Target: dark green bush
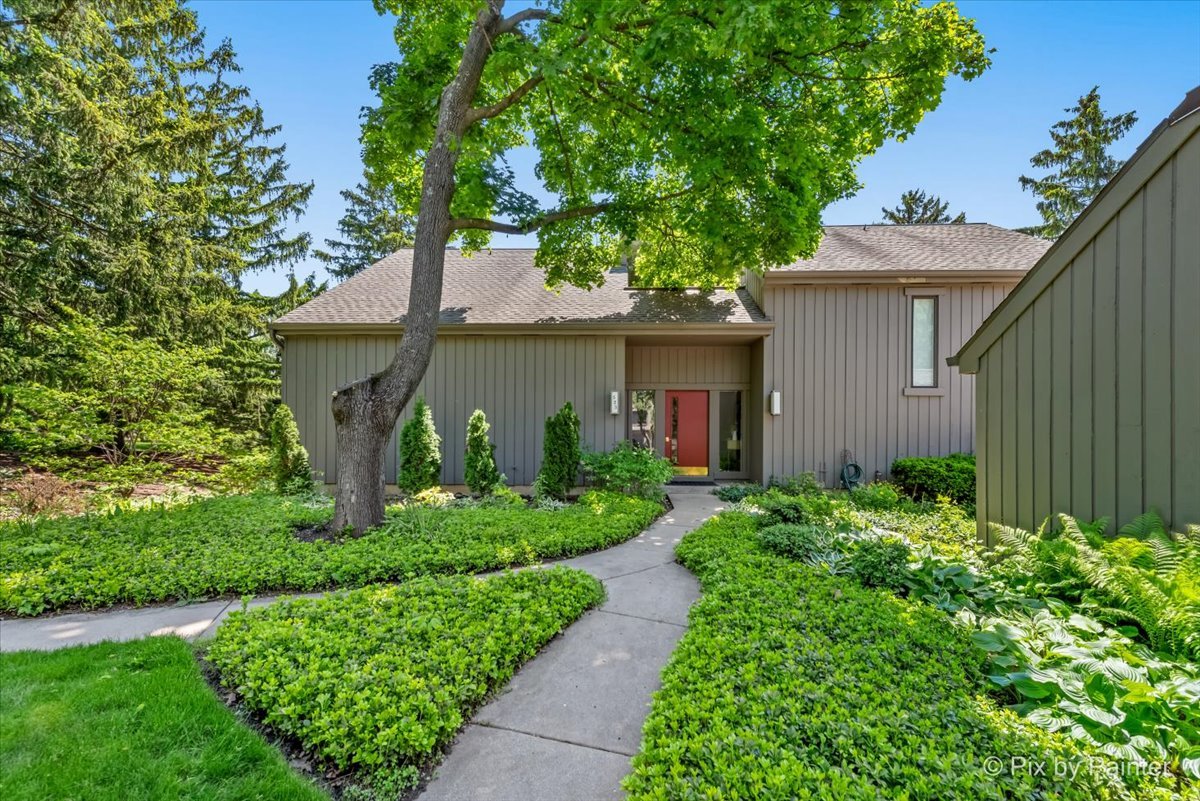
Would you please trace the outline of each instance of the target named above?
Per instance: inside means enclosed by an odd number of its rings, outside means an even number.
[[[987,800],[1049,798],[1087,801],[1127,797],[1119,778],[1096,772],[1074,743],[1019,720],[1013,713],[982,701],[981,657],[966,634],[937,609],[860,586],[854,579],[832,577],[765,551],[758,542],[752,517],[726,512],[685,536],[676,551],[680,561],[700,578],[704,595],[691,611],[689,627],[666,668],[625,787],[632,801],[671,799],[858,799],[873,801],[882,798]],[[1046,772],[1003,768],[1013,756],[1048,765]],[[1057,776],[1050,765],[1078,767],[1078,773]]]
[[[907,564],[910,553],[908,546],[896,537],[867,537],[856,542],[850,550],[850,565],[855,575],[863,585],[897,591],[904,589],[909,575]]]
[[[535,495],[548,497],[564,501],[576,483],[582,456],[580,441],[580,420],[574,411],[571,403],[567,402],[557,413],[546,419],[542,463],[534,485]]]
[[[627,441],[621,441],[609,452],[588,453],[583,456],[583,469],[598,488],[652,500],[661,500],[665,495],[664,486],[673,476],[672,464],[652,449],[637,446]]]
[[[439,485],[442,459],[440,449],[441,439],[436,431],[431,410],[423,398],[418,398],[413,408],[413,415],[401,429],[399,447],[400,466],[397,481],[399,488],[407,494],[412,495]]]
[[[468,420],[464,461],[464,480],[471,492],[477,496],[486,496],[502,483],[503,479],[496,465],[494,456],[495,446],[488,436],[490,426],[483,411],[476,409]]]
[[[957,503],[974,505],[975,501],[976,481],[975,458],[973,454],[954,454],[946,457],[918,457],[898,459],[893,462],[891,470],[893,480],[905,493],[918,500],[935,500],[939,496],[946,496]]]
[[[296,599],[249,611],[234,612],[220,628],[207,654],[225,686],[233,690],[274,729],[295,738],[317,757],[340,770],[357,769],[369,776],[407,766],[425,766],[453,737],[477,704],[506,683],[516,669],[587,609],[604,600],[601,582],[580,571],[556,567],[543,570],[510,573],[481,580],[468,577],[420,578],[394,586],[365,588],[318,599]]]
[[[902,498],[899,492],[890,484],[886,482],[875,482],[857,487],[849,492],[850,502],[858,508],[879,511],[887,511],[897,508],[901,503]]]
[[[301,443],[297,426],[290,408],[281,402],[272,415],[269,427],[270,443],[271,473],[276,491],[282,495],[303,494],[312,491],[312,475],[308,453]]]
[[[766,487],[776,489],[785,494],[792,495],[808,495],[821,493],[823,489],[817,481],[814,472],[803,472],[790,476],[772,476]]]
[[[728,485],[720,486],[713,490],[713,494],[721,500],[728,503],[737,503],[751,496],[761,494],[766,490],[762,485],[755,483],[740,483]]]
[[[781,523],[762,528],[759,533],[760,541],[770,550],[793,559],[802,560],[827,552],[834,547],[834,536],[828,528],[822,526]]]
[[[482,572],[544,559],[567,557],[613,545],[636,535],[662,512],[660,504],[610,493],[586,492],[577,502],[551,512],[507,504],[502,508],[409,507],[389,510],[384,524],[355,539],[305,542],[295,536],[296,527],[324,526],[332,515],[330,502],[263,495],[209,498],[171,507],[157,506],[109,514],[53,518],[30,523],[0,522],[0,611],[26,615],[69,606],[97,607],[277,591],[310,591],[434,574]]]
[[[772,488],[762,495],[754,496],[751,501],[764,513],[758,517],[764,527],[781,523],[796,524],[821,524],[827,522],[833,513],[834,507],[829,497],[823,493],[807,495],[789,495],[776,488]]]

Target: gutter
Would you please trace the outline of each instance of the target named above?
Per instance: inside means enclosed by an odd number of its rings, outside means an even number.
[[[1015,283],[1021,280],[1029,270],[1022,269],[908,270],[882,271],[876,270],[800,270],[768,271],[763,278],[767,287],[799,285],[840,284],[930,285],[961,283]]]
[[[438,326],[438,336],[478,336],[501,335],[548,336],[576,335],[603,336],[655,335],[692,336],[743,334],[766,336],[773,332],[775,325],[773,321],[746,323],[710,323],[700,324],[644,323],[632,325],[619,323],[599,324],[563,324],[549,323],[499,324],[443,324]],[[403,324],[317,323],[276,322],[269,326],[274,339],[275,334],[346,335],[401,335],[404,331]]]

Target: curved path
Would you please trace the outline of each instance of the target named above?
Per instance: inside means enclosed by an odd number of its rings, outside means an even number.
[[[607,602],[584,615],[519,671],[499,695],[479,710],[458,737],[419,801],[552,801],[620,798],[620,784],[640,743],[641,729],[661,672],[686,627],[689,607],[699,595],[699,585],[690,572],[674,563],[674,546],[683,536],[724,506],[705,489],[674,488],[670,496],[675,508],[635,538],[609,549],[554,563],[584,570],[605,583]],[[151,635],[174,634],[192,640],[212,634],[230,610],[240,608],[240,600],[224,601],[0,621],[0,651],[27,649],[48,650],[106,640],[129,640]],[[264,596],[251,601],[251,607],[272,603],[277,596]]]

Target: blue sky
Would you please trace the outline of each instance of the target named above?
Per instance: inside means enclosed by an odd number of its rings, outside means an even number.
[[[1013,227],[1037,222],[1031,195],[1021,192],[1016,178],[1028,169],[1028,158],[1048,143],[1048,127],[1063,117],[1062,110],[1096,84],[1109,113],[1136,109],[1140,122],[1115,149],[1124,158],[1200,79],[1200,0],[1073,2],[967,0],[958,4],[967,16],[974,18],[994,52],[992,69],[971,83],[951,79],[942,103],[905,143],[889,143],[860,167],[861,192],[826,209],[826,224],[878,222],[881,207],[894,205],[903,190],[916,186],[937,194],[972,220]],[[372,65],[395,59],[392,18],[377,16],[370,2],[349,0],[193,0],[211,43],[230,37],[243,70],[242,77],[272,124],[282,124],[293,179],[315,181],[316,188],[307,213],[294,227],[310,231],[318,244],[333,235],[344,208],[338,190],[354,185],[361,175],[358,110],[374,101],[366,81]],[[250,277],[248,287],[275,292],[286,284],[283,272]],[[325,275],[318,262],[313,260],[297,266],[296,273]],[[531,181],[526,158],[513,162],[519,176]],[[519,238],[495,237],[496,246],[524,244]]]

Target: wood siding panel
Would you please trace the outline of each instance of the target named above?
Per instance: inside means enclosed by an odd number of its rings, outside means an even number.
[[[979,474],[979,519],[1031,528],[1053,513],[1064,512],[1087,519],[1110,517],[1110,532],[1147,509],[1156,509],[1176,530],[1200,520],[1200,288],[1200,137],[1193,135],[1088,241],[1058,243],[1075,251],[1069,263],[980,358],[979,381],[993,381],[997,362],[1005,364],[1004,381],[1016,381],[1016,393],[989,391],[979,399],[979,429],[991,432],[998,420],[1008,442],[1007,426],[1016,425],[1016,460],[991,458],[991,435],[980,436],[979,453],[989,452]],[[1007,361],[1013,328],[1018,342],[1014,376]],[[1015,487],[1015,505],[1007,495],[1008,487]]]
[[[606,449],[622,437],[624,414],[610,415],[607,393],[625,388],[623,337],[503,337],[441,336],[430,365],[416,392],[430,403],[443,445],[443,484],[462,484],[467,419],[475,408],[484,408],[492,425],[498,466],[512,484],[526,485],[533,481],[540,463],[544,421],[569,399],[574,404],[581,419],[583,440],[589,447]],[[328,400],[335,387],[384,368],[398,344],[398,336],[288,336],[283,353],[283,397],[295,413],[315,471],[331,484],[337,481],[333,423]],[[411,406],[403,411],[389,442],[385,460],[385,481],[394,483],[397,469],[397,432],[411,414]]]
[[[763,309],[775,322],[775,332],[763,342],[762,392],[781,391],[783,413],[776,417],[761,409],[763,453],[751,474],[762,479],[810,470],[831,487],[839,481],[843,452],[849,450],[869,481],[877,474],[888,475],[892,461],[901,457],[976,450],[975,379],[943,366],[943,359],[954,353],[1009,291],[1012,285],[964,284],[942,287],[921,287],[939,292],[939,381],[944,394],[929,397],[904,395],[907,369],[908,300],[901,285],[805,286],[770,286],[765,289]]]
[[[671,388],[735,386],[745,386],[751,382],[751,352],[750,345],[698,346],[628,345],[625,349],[626,383],[629,388]]]

